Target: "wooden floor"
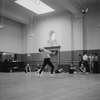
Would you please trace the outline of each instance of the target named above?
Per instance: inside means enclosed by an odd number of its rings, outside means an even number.
[[[68,73],[56,74],[55,74],[53,79],[50,78],[50,73],[44,73],[42,77],[38,79],[35,73],[27,74],[29,73],[20,72],[17,72],[13,73],[0,73],[0,100],[100,100],[100,74],[94,74],[84,75],[77,73],[75,74],[77,75],[72,75]]]

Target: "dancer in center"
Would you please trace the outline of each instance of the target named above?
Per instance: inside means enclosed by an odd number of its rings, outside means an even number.
[[[39,78],[41,73],[47,64],[51,67],[51,78],[53,78],[53,76],[54,66],[50,60],[50,55],[52,54],[53,55],[57,52],[52,52],[48,50],[43,48],[39,48],[39,52],[42,52],[44,56],[44,61],[42,67],[39,72],[38,78]]]

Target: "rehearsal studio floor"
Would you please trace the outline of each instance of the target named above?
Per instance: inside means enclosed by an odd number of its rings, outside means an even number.
[[[54,79],[50,78],[50,73],[43,73],[41,77],[39,78],[37,78],[37,74],[33,72],[31,73],[18,72],[14,72],[12,73],[0,73],[0,100],[100,100],[100,74],[90,74],[86,75],[77,73],[75,74],[64,73],[58,74],[54,74]]]

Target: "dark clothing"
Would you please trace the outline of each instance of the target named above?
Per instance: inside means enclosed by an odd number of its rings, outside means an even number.
[[[78,59],[79,63],[79,70],[80,72],[80,68],[83,61],[83,58],[80,54]]]
[[[86,72],[90,72],[89,64],[87,60],[84,60],[83,64],[86,69]]]
[[[55,73],[62,73],[57,69],[56,68]]]
[[[39,73],[40,75],[41,73],[47,64],[51,67],[51,74],[53,74],[54,68],[54,67],[51,61],[50,62],[50,58],[45,58],[41,69]]]
[[[94,61],[94,68],[93,72],[95,73],[99,73],[98,62],[99,61]]]
[[[73,74],[75,72],[75,68],[73,67],[69,67],[69,74]]]
[[[83,61],[79,61],[79,66],[80,68]]]
[[[79,63],[79,66],[80,68],[83,61],[83,57],[81,56],[80,55],[78,59]]]

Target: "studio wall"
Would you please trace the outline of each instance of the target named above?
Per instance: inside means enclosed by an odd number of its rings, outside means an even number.
[[[47,42],[49,38],[49,34],[52,30],[56,32],[57,36],[57,41],[60,46],[61,46],[60,51],[60,60],[63,60],[68,61],[72,60],[72,56],[72,51],[75,51],[75,53],[73,53],[73,55],[75,55],[75,57],[73,57],[73,59],[77,59],[78,55],[78,54],[82,53],[83,47],[83,19],[82,17],[76,18],[70,13],[66,11],[61,12],[57,13],[56,13],[44,15],[40,15],[40,16],[32,20],[34,21],[32,27],[31,25],[27,25],[27,53],[31,53],[31,55],[27,57],[28,62],[30,60],[32,61],[43,60],[41,56],[38,51],[38,48],[43,47],[48,47]],[[30,36],[30,34],[33,34],[33,36]],[[35,56],[32,56],[33,55]]]
[[[26,48],[25,47],[25,46],[23,47],[24,42],[23,44],[23,38],[24,40],[23,36],[24,38],[23,32],[25,34],[23,31],[23,24],[20,23],[7,18],[4,18],[4,24],[6,26],[2,29],[0,29],[0,51],[5,52],[20,53],[21,54],[24,52],[22,51]],[[22,47],[24,48],[22,50]]]
[[[21,60],[26,61],[41,61],[43,60],[42,55],[38,52],[38,48],[41,47],[48,47],[47,42],[49,38],[49,34],[52,30],[56,32],[57,36],[57,41],[59,46],[60,45],[61,46],[60,53],[60,58],[61,62],[63,60],[68,61],[72,60],[72,53],[73,55],[73,59],[76,60],[77,60],[78,54],[83,54],[83,50],[85,50],[89,52],[93,50],[99,53],[100,47],[100,45],[98,45],[100,42],[100,38],[99,40],[100,34],[100,29],[98,25],[100,24],[100,15],[99,10],[93,10],[80,17],[76,18],[69,13],[70,12],[65,11],[54,13],[42,15],[38,16],[40,17],[33,18],[32,24],[24,25],[20,23],[7,18],[4,19],[5,27],[4,29],[0,29],[0,51],[17,53],[18,54],[22,54],[20,58]],[[27,54],[30,54],[30,56],[27,56]]]
[[[96,50],[100,49],[100,44],[99,46],[100,42],[100,30],[99,26],[100,22],[100,10],[98,9],[90,11],[89,12],[85,14],[84,19],[84,37],[83,35],[84,43],[84,50]]]
[[[76,18],[73,18],[73,50],[83,50],[83,16],[80,16]]]
[[[27,43],[28,47],[28,52],[32,51],[30,52],[34,53],[38,53],[38,48],[40,47],[44,47],[48,46],[47,43],[47,42],[49,38],[49,34],[51,30],[52,32],[52,30],[56,32],[57,36],[57,39],[56,39],[58,43],[61,47],[61,51],[67,51],[71,50],[71,18],[68,12],[64,11],[66,12],[55,13],[57,14],[52,14],[48,16],[48,15],[37,17],[39,18],[35,19],[32,32],[33,32],[34,36],[32,38],[31,36],[31,41],[29,37],[26,39],[28,39],[27,41],[28,45]],[[32,42],[32,47],[30,47],[29,43],[30,45]],[[30,32],[27,33],[30,34]]]

